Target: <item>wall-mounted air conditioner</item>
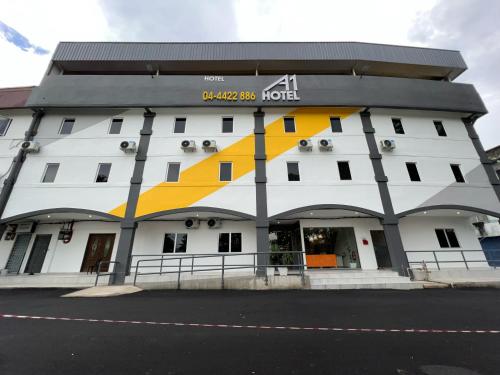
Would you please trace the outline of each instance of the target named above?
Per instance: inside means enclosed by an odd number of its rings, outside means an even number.
[[[396,148],[396,144],[394,140],[386,139],[380,141],[381,148],[386,151],[391,151]]]
[[[216,152],[217,150],[216,140],[204,140],[202,144],[202,148],[203,148],[205,152]]]
[[[331,139],[322,139],[318,141],[318,147],[320,151],[332,151],[333,149],[333,143]]]
[[[183,140],[181,143],[181,149],[185,152],[192,152],[196,151],[196,145],[194,140]]]
[[[312,151],[313,145],[311,140],[309,139],[301,139],[298,143],[298,147],[300,151]]]
[[[187,229],[195,229],[199,228],[200,223],[199,219],[195,218],[189,218],[185,220],[184,224]]]
[[[24,150],[29,153],[38,153],[40,149],[40,145],[38,142],[32,141],[26,141],[21,144],[21,148]]]
[[[135,153],[137,149],[136,142],[134,141],[122,141],[120,144],[120,150],[126,153]]]

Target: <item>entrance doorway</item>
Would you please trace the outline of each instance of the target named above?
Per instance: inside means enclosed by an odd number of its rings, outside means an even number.
[[[355,269],[360,268],[359,256],[354,229],[353,227],[308,227],[303,228],[307,267],[310,268],[326,268],[330,267]]]
[[[100,261],[110,261],[115,238],[115,233],[111,234],[89,234],[89,237],[80,272],[97,272],[97,268]],[[109,264],[107,263],[102,265],[101,270],[103,272],[107,272],[109,268]]]
[[[48,250],[52,235],[49,234],[45,235],[36,235],[35,239],[28,262],[24,273],[28,273],[32,274],[36,273],[40,273],[45,259],[46,254]]]
[[[17,234],[16,238],[13,245],[6,267],[8,269],[8,273],[19,273],[22,263],[30,241],[32,236],[32,233],[25,233],[21,234]]]
[[[392,268],[392,264],[386,241],[385,235],[383,230],[371,230],[370,232],[374,249],[375,254],[378,268],[381,269]]]

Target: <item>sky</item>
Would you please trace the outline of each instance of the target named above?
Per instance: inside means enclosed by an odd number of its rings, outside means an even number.
[[[500,30],[497,24],[500,13],[500,0],[359,0],[355,1],[321,0],[103,0],[0,0],[0,87],[38,85],[48,65],[51,56],[59,41],[354,41],[406,45],[460,50],[469,68],[457,81],[474,84],[490,112],[477,121],[476,128],[486,149],[500,144]]]

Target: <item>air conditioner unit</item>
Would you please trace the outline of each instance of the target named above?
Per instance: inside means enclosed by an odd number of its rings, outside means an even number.
[[[207,222],[207,224],[210,229],[214,229],[219,228],[222,226],[222,220],[219,218],[209,218]]]
[[[137,149],[136,142],[134,141],[122,141],[120,144],[120,150],[126,153],[135,153]]]
[[[21,223],[17,224],[16,232],[19,233],[33,233],[35,228],[35,222],[23,222],[25,223]]]
[[[195,229],[199,228],[200,223],[198,218],[189,218],[187,219],[186,219],[184,223],[186,228],[189,229]]]
[[[26,141],[21,144],[21,148],[27,152],[30,153],[35,153],[39,152],[40,146],[41,145],[37,142],[33,141]]]
[[[183,140],[181,143],[181,149],[185,151],[183,152],[192,152],[196,151],[196,145],[194,140]]]
[[[204,140],[202,144],[202,148],[207,152],[213,152],[217,151],[216,141],[214,140]]]
[[[312,146],[312,141],[309,139],[301,139],[298,143],[298,147],[300,151],[312,151],[313,145]]]
[[[382,140],[381,139],[380,144],[382,149],[387,151],[391,151],[396,148],[396,145],[394,140],[386,139]]]
[[[333,143],[331,139],[322,139],[318,141],[318,147],[320,151],[332,151],[333,149]]]

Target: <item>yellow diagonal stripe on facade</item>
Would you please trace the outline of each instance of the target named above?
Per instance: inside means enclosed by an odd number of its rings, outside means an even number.
[[[178,183],[167,183],[163,182],[142,193],[139,198],[135,215],[136,217],[167,210],[189,207],[204,198],[231,183],[219,181],[219,162],[233,162],[233,181],[247,174],[255,169],[254,153],[255,149],[255,138],[253,134],[246,136],[229,146],[193,165],[181,172]],[[357,108],[300,108],[284,115],[295,117],[296,133],[284,133],[283,116],[277,119],[266,126],[266,146],[267,162],[296,146],[300,139],[311,137],[330,127],[330,116],[345,118],[360,109]],[[108,213],[124,218],[126,204],[122,204]]]

